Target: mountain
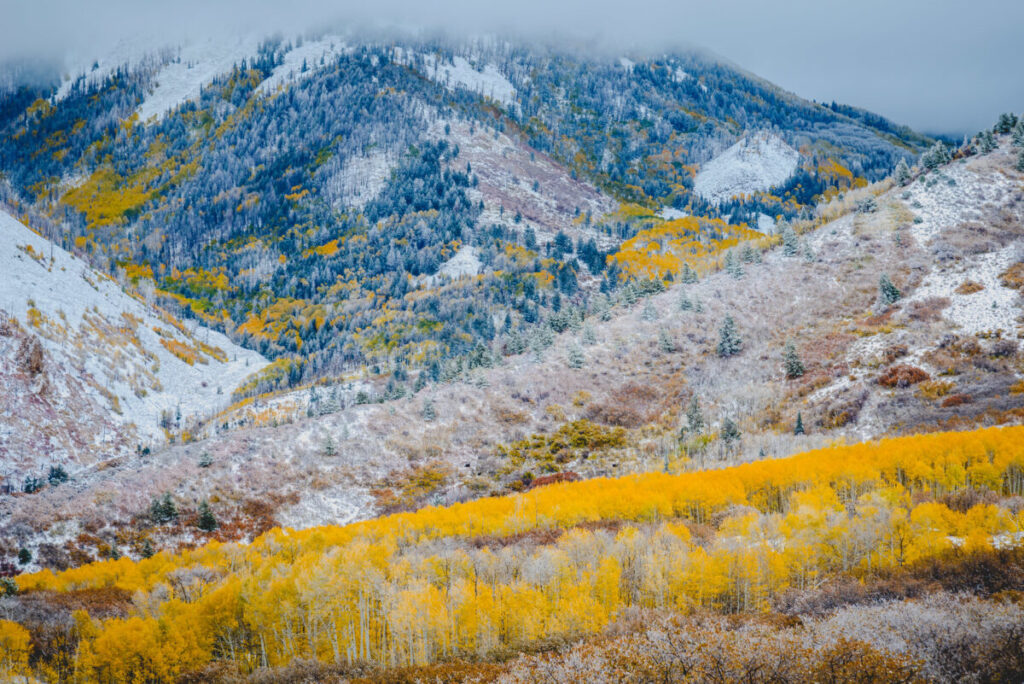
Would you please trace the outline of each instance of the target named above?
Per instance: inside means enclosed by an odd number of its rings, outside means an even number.
[[[606,261],[646,223],[628,207],[700,217],[702,241],[739,236],[741,225],[764,226],[764,217],[797,217],[820,196],[885,176],[899,158],[910,159],[930,141],[876,117],[852,116],[806,101],[720,61],[695,53],[607,58],[519,42],[433,40],[329,34],[291,40],[243,38],[146,50],[137,42],[119,45],[110,56],[85,60],[59,86],[28,83],[6,95],[0,130],[0,159],[13,205],[40,209],[60,226],[61,245],[88,255],[93,265],[109,272],[129,267],[151,283],[162,306],[203,323],[280,363],[252,392],[297,386],[371,367],[387,372],[442,365],[494,340],[501,327],[525,328],[557,311],[563,299],[577,302],[600,287],[616,288],[627,276]],[[435,277],[463,245],[473,247],[481,263],[478,281],[454,289]],[[734,145],[763,140],[768,146],[749,145],[752,178],[733,187],[728,179]],[[721,189],[694,192],[698,180]]]

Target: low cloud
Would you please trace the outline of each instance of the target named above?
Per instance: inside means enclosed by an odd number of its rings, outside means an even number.
[[[852,4],[829,0],[795,0],[774,3],[757,0],[619,0],[520,1],[512,3],[484,3],[477,0],[375,0],[371,3],[318,0],[203,0],[86,2],[82,0],[6,0],[0,14],[0,57],[63,62],[68,55],[102,54],[119,40],[148,39],[167,43],[243,32],[292,33],[324,27],[393,26],[445,31],[451,34],[480,33],[513,34],[610,50],[655,53],[688,46],[701,46],[804,97],[858,105],[928,132],[967,133],[989,125],[1001,110],[1024,110],[1024,71],[1019,67],[1024,55],[1019,28],[1024,24],[1024,4],[1005,0],[863,0]]]

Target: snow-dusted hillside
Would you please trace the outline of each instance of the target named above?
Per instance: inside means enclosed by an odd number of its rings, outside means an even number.
[[[44,371],[78,376],[67,392],[87,393],[93,404],[104,406],[110,419],[137,435],[141,442],[162,441],[161,418],[174,420],[177,426],[184,426],[190,418],[202,418],[228,405],[233,388],[267,363],[263,356],[232,344],[224,335],[194,324],[184,325],[171,315],[146,303],[142,298],[128,294],[112,279],[94,270],[79,259],[36,234],[7,213],[0,210],[0,309],[17,321],[16,327],[27,336],[40,339],[45,353]],[[6,453],[7,439],[0,441],[0,460],[7,461],[32,455]],[[18,429],[54,433],[55,425],[26,424]],[[0,416],[13,398],[0,396]],[[57,402],[59,409],[60,397],[40,396],[40,401]],[[14,413],[4,420],[14,422],[20,414]]]
[[[180,48],[176,59],[162,66],[155,77],[156,86],[146,97],[137,110],[140,118],[144,121],[153,116],[160,117],[170,110],[189,100],[198,98],[202,88],[219,75],[229,72],[235,64],[239,64],[242,59],[256,55],[260,40],[255,36],[227,39],[208,39],[204,41],[185,45]]]
[[[514,102],[516,95],[515,88],[494,64],[485,64],[477,68],[461,56],[455,56],[451,63],[440,62],[434,55],[423,55],[423,61],[425,72],[428,77],[450,89],[461,87],[472,91],[508,106]]]
[[[774,134],[761,132],[747,136],[701,167],[695,178],[694,190],[704,198],[717,203],[734,196],[767,190],[786,181],[795,172],[800,157],[799,153]]]

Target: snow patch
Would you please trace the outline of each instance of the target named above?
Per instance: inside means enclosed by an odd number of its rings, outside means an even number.
[[[279,523],[284,527],[302,529],[324,525],[345,525],[368,517],[373,509],[373,500],[366,492],[360,489],[339,486],[321,491],[316,491],[306,495],[296,504],[276,515]]]
[[[690,214],[684,211],[670,207],[663,207],[659,212],[660,217],[667,221],[679,219],[688,217]]]
[[[256,92],[260,94],[272,94],[280,87],[290,82],[298,81],[315,72],[320,67],[321,61],[325,64],[329,63],[351,50],[340,37],[331,35],[315,40],[307,40],[284,55],[283,62],[274,69],[270,76],[265,79],[257,88]],[[304,62],[306,66],[305,72],[303,68]]]
[[[955,273],[931,272],[907,301],[916,301],[932,297],[948,297],[952,303],[943,313],[943,317],[960,327],[961,331],[972,335],[1000,330],[1005,334],[1013,334],[1016,330],[1016,320],[1018,313],[1015,303],[1018,296],[1018,291],[1003,286],[1000,281],[1000,274],[1016,261],[1019,246],[1014,244],[996,252],[982,254],[966,260]],[[959,294],[955,291],[967,278],[980,284],[985,289],[971,294]]]
[[[784,183],[796,170],[801,155],[776,135],[764,131],[747,136],[710,161],[704,164],[695,178],[694,187],[695,192],[711,202],[718,203],[737,195],[744,195],[766,190]]]
[[[257,54],[260,42],[255,36],[226,39],[207,39],[202,42],[185,45],[180,48],[178,58],[162,67],[154,77],[156,85],[147,95],[137,111],[141,120],[145,121],[154,116],[160,118],[167,112],[188,101],[198,98],[203,87],[213,81],[216,77],[229,72],[245,58]]]
[[[443,275],[455,279],[464,276],[474,276],[480,273],[482,264],[477,255],[475,247],[469,246],[463,246],[459,250],[453,257],[440,266],[438,271],[439,275]]]
[[[757,217],[757,223],[756,230],[762,233],[770,235],[775,233],[776,222],[774,218],[763,213],[759,213]]]
[[[451,64],[441,62],[433,55],[423,55],[424,71],[429,78],[451,90],[459,86],[494,100],[506,106],[513,104],[516,97],[516,91],[514,87],[495,65],[487,63],[477,70],[468,60],[460,56],[454,56]]]

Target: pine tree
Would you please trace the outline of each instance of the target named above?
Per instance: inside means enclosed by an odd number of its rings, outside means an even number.
[[[802,413],[798,412],[796,424],[794,430],[794,435],[804,435],[805,431],[802,419]]]
[[[950,154],[948,149],[942,141],[937,141],[934,146],[924,153],[920,159],[925,168],[931,170],[936,168],[941,165],[950,161]]]
[[[816,258],[814,253],[808,241],[804,240],[803,243],[803,251],[804,261],[808,263],[813,263]]]
[[[997,145],[993,134],[991,131],[987,130],[980,134],[979,138],[979,149],[981,154],[987,154],[996,149]]]
[[[879,285],[879,294],[880,302],[886,306],[890,306],[900,299],[902,295],[898,288],[891,281],[887,274],[883,274],[880,278]]]
[[[799,243],[798,238],[795,232],[788,222],[784,222],[781,229],[781,233],[783,245],[784,254],[789,257],[796,256],[799,250]]]
[[[154,549],[152,543],[150,539],[146,538],[143,543],[140,553],[142,558],[151,558],[154,554]]]
[[[735,279],[740,279],[743,277],[744,273],[742,266],[742,261],[736,257],[733,250],[729,250],[726,256],[725,267],[728,273]]]
[[[200,502],[198,511],[199,513],[197,524],[198,529],[208,532],[211,532],[217,529],[219,525],[209,506],[208,501],[204,500]]]
[[[731,418],[726,417],[723,422],[720,433],[720,437],[725,443],[727,447],[740,439],[741,434],[735,422]]]
[[[323,445],[323,455],[327,457],[332,457],[336,455],[336,450],[334,442],[332,437],[329,433],[325,439]]]
[[[805,367],[801,359],[800,359],[792,342],[788,342],[785,347],[784,354],[784,365],[787,378],[792,379],[798,378],[804,375],[805,371]]]
[[[207,468],[211,466],[213,462],[212,457],[208,451],[203,451],[198,462],[198,466],[201,468]]]
[[[653,306],[651,301],[648,299],[642,312],[642,319],[648,322],[652,322],[658,320],[658,315],[656,310]]]
[[[895,182],[901,186],[905,186],[910,181],[911,177],[910,169],[905,159],[906,158],[901,158],[894,169],[893,176]]]
[[[676,351],[676,345],[664,328],[659,328],[659,346],[662,352],[667,353],[672,353]]]
[[[1024,147],[1024,117],[1022,117],[1012,131],[1012,145],[1018,147]]]
[[[421,413],[424,420],[428,422],[431,422],[435,420],[437,416],[435,407],[431,399],[428,398],[424,401]]]
[[[724,358],[731,357],[741,352],[742,347],[742,340],[737,331],[735,322],[731,315],[727,315],[720,331],[720,339],[717,348],[718,356]]]
[[[70,478],[63,466],[58,464],[58,465],[49,467],[48,481],[51,486],[56,486],[65,482]]]
[[[568,351],[567,362],[570,369],[578,369],[584,366],[585,359],[582,351],[577,345],[572,345]]]
[[[151,502],[150,509],[150,516],[153,521],[158,524],[167,523],[177,519],[178,515],[178,510],[168,491],[159,499],[155,499]]]
[[[698,278],[697,274],[689,265],[684,263],[684,266],[682,276],[682,282],[686,284],[692,284],[697,282]]]
[[[1015,114],[1008,112],[1000,114],[1000,115],[995,126],[995,133],[1004,134],[1010,133],[1013,128],[1018,124],[1018,119]]]
[[[1018,171],[1024,172],[1024,148],[1018,155],[1017,161],[1015,166]]]
[[[24,565],[31,563],[32,559],[32,554],[28,549],[23,547],[19,550],[18,554],[18,558],[19,564]]]
[[[682,291],[680,296],[679,303],[679,308],[684,311],[693,310],[693,303],[687,296],[685,291]]]
[[[582,343],[586,346],[591,346],[597,343],[596,337],[595,333],[593,329],[589,324],[585,324],[583,328],[582,335]]]

